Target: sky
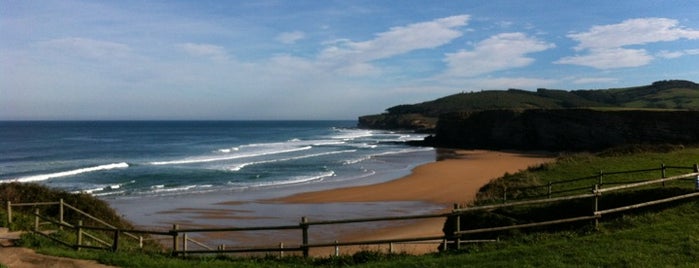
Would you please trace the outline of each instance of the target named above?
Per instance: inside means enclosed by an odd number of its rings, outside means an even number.
[[[418,103],[461,92],[489,90],[553,88],[569,90],[610,88],[646,85],[658,80],[681,79],[699,82],[699,1],[599,0],[546,1],[542,0],[516,1],[489,0],[457,1],[320,0],[188,1],[151,1],[133,0],[105,1],[55,0],[30,1],[0,0],[0,120],[288,120],[354,119],[362,115],[381,113],[394,105]]]

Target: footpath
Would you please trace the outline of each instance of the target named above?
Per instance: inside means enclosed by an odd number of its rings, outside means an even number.
[[[112,268],[113,266],[102,265],[94,261],[82,260],[59,257],[43,255],[37,253],[33,250],[16,246],[15,243],[19,238],[22,232],[9,232],[7,228],[0,228],[0,264],[12,268],[45,268],[43,267],[57,268]]]

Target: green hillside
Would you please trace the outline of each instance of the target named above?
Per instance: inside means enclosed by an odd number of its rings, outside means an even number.
[[[421,103],[400,105],[388,108],[384,114],[378,115],[363,116],[359,118],[360,126],[371,128],[412,128],[408,125],[388,124],[387,120],[394,122],[408,122],[412,120],[400,120],[401,116],[409,115],[414,118],[418,115],[423,117],[423,121],[435,120],[441,115],[447,113],[507,109],[523,110],[530,109],[557,109],[580,108],[613,109],[666,109],[699,110],[699,84],[690,81],[678,80],[656,81],[650,85],[624,88],[581,90],[539,89],[535,91],[530,91],[514,89],[459,93],[434,100]],[[420,129],[425,129],[424,125],[420,125]]]

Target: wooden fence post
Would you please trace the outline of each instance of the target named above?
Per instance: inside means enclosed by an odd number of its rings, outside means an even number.
[[[35,216],[34,229],[35,231],[39,231],[39,223],[40,219],[38,215],[39,215],[40,211],[39,209],[35,209]]]
[[[548,183],[548,193],[547,195],[550,200],[552,193],[552,183],[550,180]]]
[[[188,245],[187,243],[188,237],[187,233],[183,233],[182,240],[183,257],[186,257],[187,255]]]
[[[118,248],[119,240],[119,233],[120,233],[118,229],[114,230],[113,242],[112,249],[111,247],[112,252],[117,252]]]
[[[339,246],[337,244],[339,243],[338,240],[336,240],[334,241],[335,245],[335,248],[334,246],[335,252],[335,257],[338,257],[340,253]]]
[[[695,190],[699,191],[699,176],[698,174],[695,180]],[[695,173],[699,173],[699,164],[694,164],[694,171]]]
[[[61,199],[59,201],[59,221],[60,223],[64,223],[64,201],[65,200]]]
[[[302,230],[302,242],[301,249],[302,247],[303,257],[305,258],[309,257],[308,238],[308,227],[309,229],[308,220],[305,216],[301,218],[300,228],[301,226]]]
[[[598,206],[599,204],[599,196],[600,194],[598,193],[599,185],[597,184],[595,184],[593,188],[594,197],[593,216],[595,216],[599,208]],[[595,229],[598,230],[599,228],[599,218],[595,217]]]
[[[460,205],[456,203],[452,206],[454,207],[454,211],[457,212],[455,219],[455,223],[454,224],[455,228],[455,232],[457,233],[461,231],[461,223],[460,225],[461,220],[461,216],[459,212],[458,213],[458,209],[460,209]],[[458,251],[460,248],[460,235],[454,235],[454,239],[455,247]]]
[[[171,232],[173,237],[172,242],[172,251],[171,255],[174,256],[178,255],[177,254],[178,248],[178,234],[177,230],[179,229],[179,225],[177,224],[173,224],[173,230],[169,231]]]
[[[603,172],[604,171],[600,170],[598,176],[598,184],[599,186],[603,185]]]
[[[61,199],[59,199],[59,221],[61,224],[66,223],[64,221],[64,201],[61,197]],[[63,230],[63,226],[61,225],[59,226],[59,230]]]
[[[664,163],[662,163],[661,166],[661,178],[666,178],[666,167]],[[663,188],[664,187],[666,186],[666,182],[664,180],[662,183]]]
[[[279,246],[280,250],[279,253],[279,257],[280,259],[284,257],[284,250],[283,252],[284,247],[284,243],[282,242],[280,242]]]
[[[80,251],[81,249],[82,242],[83,238],[83,229],[82,231],[83,221],[81,220],[79,220],[77,225],[76,228],[76,251]]]
[[[507,186],[503,186],[503,203],[507,202]]]
[[[8,228],[11,228],[12,220],[12,206],[11,201],[7,201],[7,216]]]

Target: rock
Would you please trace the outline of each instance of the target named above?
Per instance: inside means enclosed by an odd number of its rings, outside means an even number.
[[[522,111],[506,110],[496,110],[467,113],[454,113],[441,116],[434,136],[428,140],[433,146],[467,148],[570,151],[599,150],[617,146],[633,144],[691,144],[699,142],[699,111],[666,111],[628,110],[606,111],[583,109],[556,109],[552,110],[526,110]]]

